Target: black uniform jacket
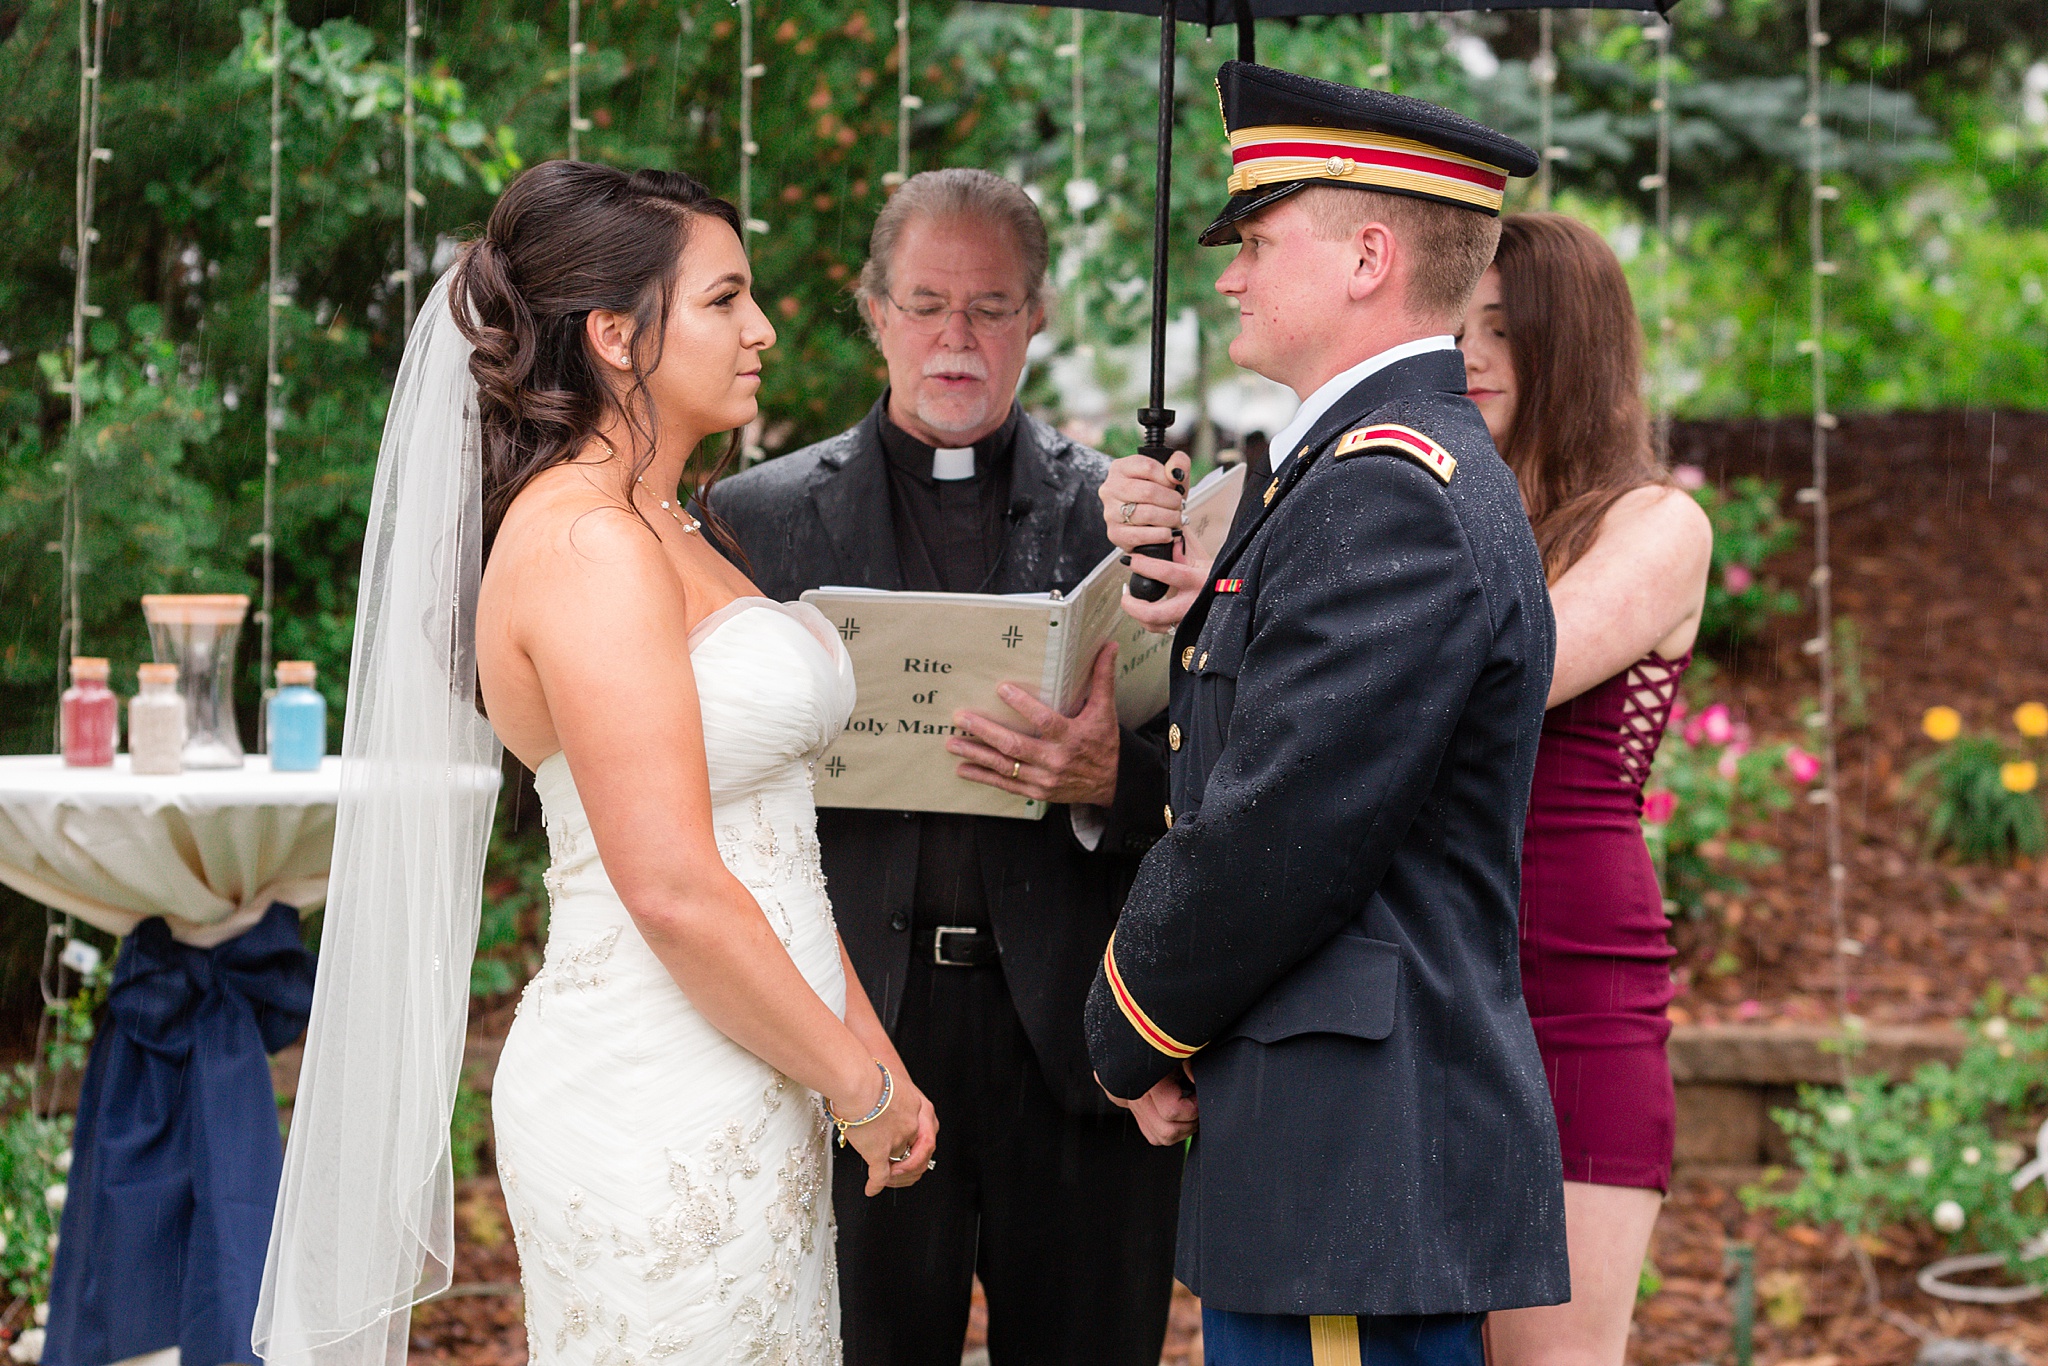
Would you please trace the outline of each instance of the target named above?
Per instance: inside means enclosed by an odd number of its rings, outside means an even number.
[[[1085,996],[1141,854],[1164,830],[1166,767],[1163,743],[1156,729],[1123,732],[1116,798],[1094,852],[1078,842],[1067,807],[1055,805],[1041,821],[982,817],[977,834],[985,893],[1009,992],[1055,1096],[1073,1113],[1102,1113],[1111,1109],[1092,1078],[1082,1026]],[[855,428],[722,481],[710,503],[735,531],[752,578],[766,596],[785,601],[825,584],[901,590],[904,583],[895,545],[878,406]],[[822,861],[841,939],[885,1027],[893,1029],[912,951],[912,901],[919,860],[919,823],[902,812],[824,808],[817,821]],[[1106,474],[1107,458],[1024,414],[1013,447],[1008,534],[988,592],[1069,591],[1110,551],[1096,490]]]
[[[1462,357],[1448,350],[1401,360],[1358,383],[1295,448],[1266,503],[1239,522],[1174,640],[1172,830],[1146,855],[1087,1005],[1092,1058],[1111,1092],[1134,1098],[1189,1059],[1201,1115],[1184,1177],[1177,1273],[1208,1305],[1233,1311],[1290,1314],[1434,1314],[1557,1303],[1569,1297],[1558,1147],[1550,1097],[1519,983],[1517,923],[1520,842],[1553,657],[1554,631],[1544,574],[1517,488],[1464,389]],[[1350,433],[1395,423],[1421,439],[1363,446]],[[1457,462],[1445,481],[1428,442]]]

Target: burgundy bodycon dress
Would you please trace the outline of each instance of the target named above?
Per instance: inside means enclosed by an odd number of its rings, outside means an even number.
[[[1519,936],[1523,986],[1554,1102],[1566,1181],[1667,1189],[1674,1143],[1674,1093],[1665,1047],[1670,1030],[1666,1009],[1674,994],[1668,963],[1673,956],[1660,889],[1640,825],[1644,785],[1690,653],[1676,662],[1648,656],[1627,671],[1548,711],[1541,733],[1523,849]]]

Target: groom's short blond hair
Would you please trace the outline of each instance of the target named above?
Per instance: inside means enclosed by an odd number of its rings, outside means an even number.
[[[1461,319],[1480,278],[1493,259],[1500,236],[1500,219],[1494,215],[1405,195],[1334,185],[1310,184],[1296,194],[1317,238],[1333,241],[1347,240],[1372,221],[1390,227],[1413,261],[1408,290],[1408,310],[1420,321],[1452,324]]]

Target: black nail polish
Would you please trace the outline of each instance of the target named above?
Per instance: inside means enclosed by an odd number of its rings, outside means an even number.
[[[1128,566],[1132,564],[1132,556],[1128,554],[1122,554],[1119,559],[1119,563],[1124,566]]]

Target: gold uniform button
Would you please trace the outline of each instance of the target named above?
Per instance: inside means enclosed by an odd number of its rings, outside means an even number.
[[[1263,504],[1270,506],[1276,495],[1280,481],[1276,477],[1269,485],[1263,495]]]
[[[1197,668],[1205,668],[1209,656],[1207,652],[1203,652],[1199,657],[1197,661]]]
[[[1167,829],[1171,830],[1174,824],[1174,814],[1170,804],[1167,804],[1164,809],[1165,824]]]
[[[1168,738],[1170,749],[1177,752],[1181,748],[1182,740],[1182,732],[1176,723],[1169,726]]]
[[[1181,666],[1184,671],[1192,671],[1195,652],[1194,646],[1185,647],[1181,655]]]

